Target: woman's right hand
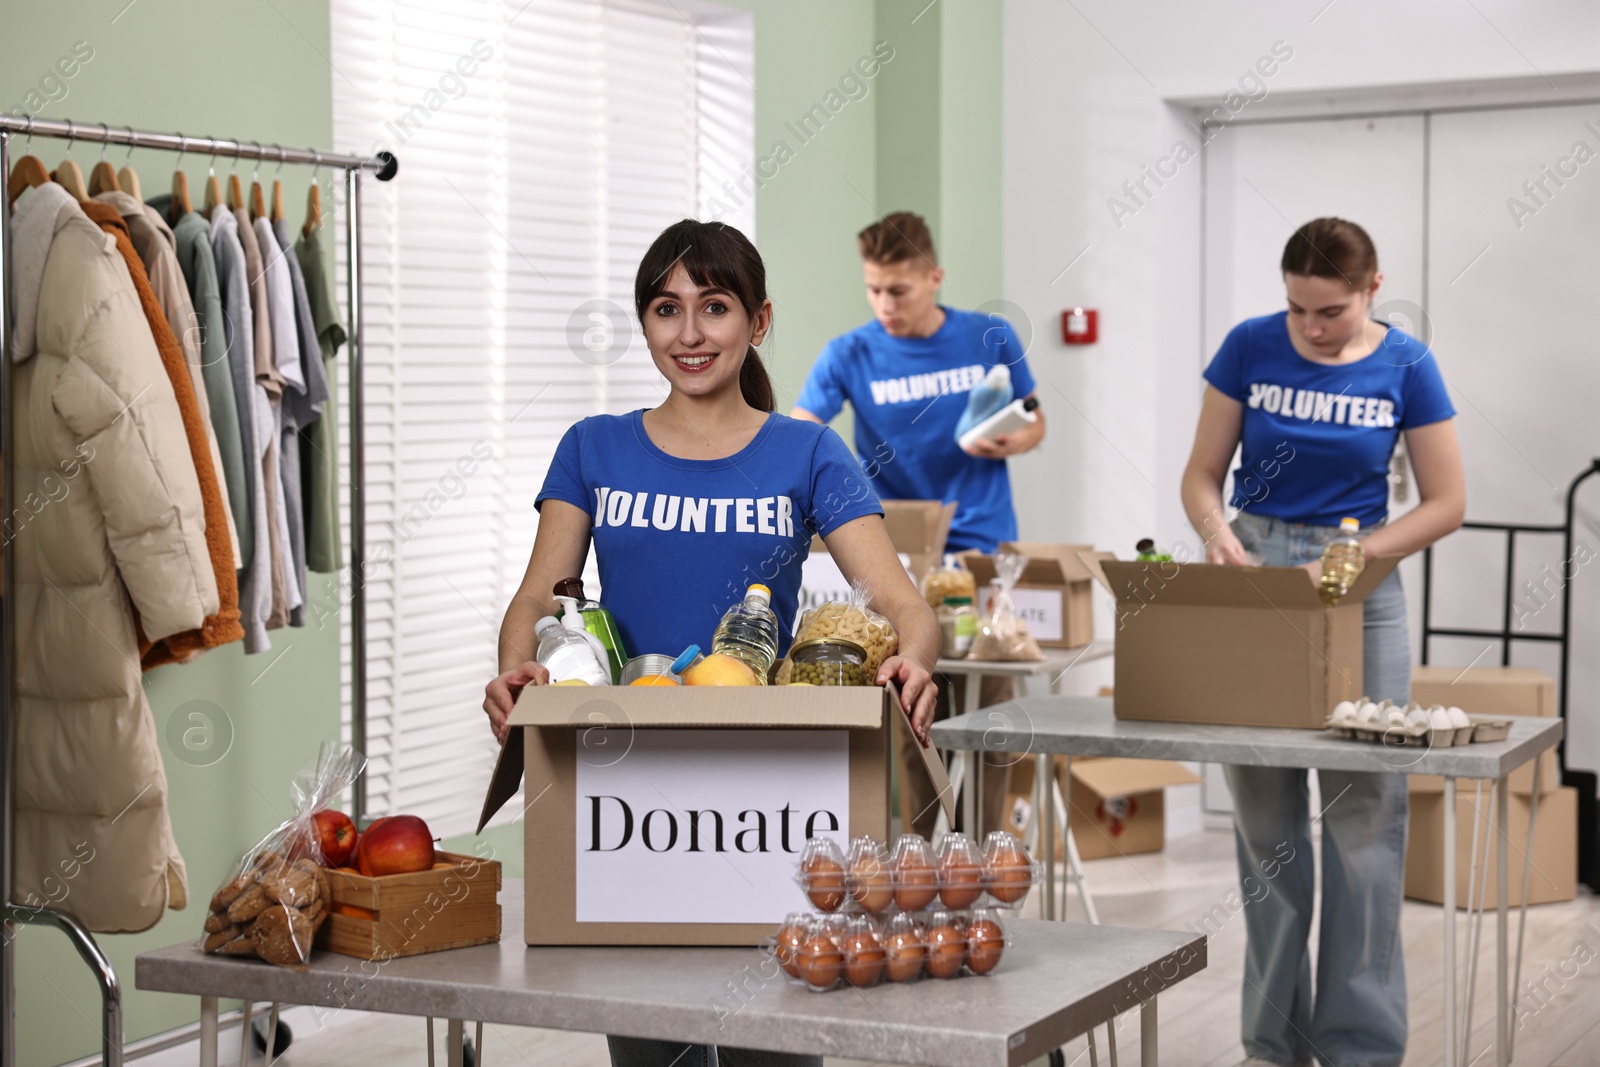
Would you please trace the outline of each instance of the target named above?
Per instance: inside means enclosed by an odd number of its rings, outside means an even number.
[[[487,685],[483,707],[489,718],[493,732],[497,740],[504,744],[507,731],[507,720],[519,695],[527,685],[549,685],[549,675],[546,667],[531,660],[502,673]]]
[[[1216,564],[1239,565],[1243,566],[1252,565],[1256,562],[1246,550],[1235,534],[1230,530],[1223,530],[1207,546],[1207,563]]]

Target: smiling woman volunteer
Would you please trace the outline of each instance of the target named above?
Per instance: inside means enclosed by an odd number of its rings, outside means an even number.
[[[1451,404],[1434,357],[1423,342],[1368,318],[1381,279],[1372,242],[1360,225],[1323,217],[1304,224],[1289,240],[1281,261],[1288,311],[1247,320],[1232,329],[1204,374],[1208,385],[1181,493],[1188,518],[1207,543],[1209,563],[1303,565],[1315,576],[1321,552],[1346,515],[1359,519],[1366,555],[1409,555],[1459,527],[1465,510],[1464,481]],[[1294,1067],[1316,1059],[1327,1067],[1399,1065],[1406,1043],[1406,997],[1399,928],[1407,818],[1407,781],[1401,774],[1319,771],[1323,860],[1320,946],[1314,988],[1308,946],[1315,889],[1306,770],[1232,766],[1225,768],[1233,798],[1240,878],[1266,882],[1271,892],[1246,907],[1247,946],[1243,991],[1242,1042],[1250,1062]],[[1409,700],[1410,660],[1403,590],[1396,570],[1371,593],[1364,606],[1363,684],[1370,699]],[[1403,432],[1421,503],[1387,525],[1389,460]],[[1237,446],[1242,446],[1232,505],[1242,510],[1229,526],[1220,489]]]
[[[523,687],[548,682],[546,669],[534,661],[536,620],[557,610],[551,591],[558,580],[580,573],[593,539],[603,593],[629,650],[675,654],[691,643],[706,644],[725,610],[739,602],[753,573],[769,584],[783,647],[787,645],[797,605],[800,571],[813,531],[820,535],[847,578],[864,578],[873,591],[872,605],[899,630],[901,653],[883,662],[877,682],[894,681],[923,741],[936,698],[928,670],[939,649],[937,622],[900,563],[882,522],[882,508],[841,439],[831,429],[775,414],[771,384],[756,351],[773,319],[761,257],[741,232],[720,223],[683,220],[664,231],[645,255],[635,279],[635,305],[652,359],[671,387],[661,406],[624,415],[590,417],[573,426],[561,440],[536,503],[541,515],[526,575],[504,618],[499,645],[500,675],[488,685],[484,706],[497,737],[504,739],[506,718]],[[711,1062],[710,1047],[610,1037],[612,1061],[620,1067],[700,1067]],[[723,1048],[718,1051],[723,1067],[821,1064],[820,1058]],[[627,493],[631,507],[614,511],[608,503]]]

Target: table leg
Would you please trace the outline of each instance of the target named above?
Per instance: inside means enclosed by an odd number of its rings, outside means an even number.
[[[452,1018],[447,1021],[447,1067],[463,1067],[464,1059],[464,1033],[463,1020]]]
[[[1510,841],[1507,825],[1509,810],[1509,777],[1503,777],[1498,781],[1495,821],[1498,838],[1496,845],[1496,876],[1497,898],[1496,935],[1496,1002],[1497,1014],[1496,1043],[1498,1067],[1509,1067],[1509,1031],[1507,986],[1509,973],[1508,930],[1508,854]]]
[[[965,751],[957,751],[952,754],[952,762],[948,772],[952,803],[962,801],[969,775],[970,753]],[[937,807],[932,840],[936,844],[943,835],[951,829],[950,821],[945,815],[943,803],[941,801]],[[910,832],[910,813],[902,813],[905,831]]]
[[[218,998],[213,996],[201,996],[200,1003],[199,1067],[218,1067]]]
[[[1524,871],[1519,909],[1519,922],[1517,944],[1510,996],[1510,1007],[1512,1019],[1507,1041],[1507,1060],[1513,1058],[1516,1028],[1516,1012],[1520,996],[1520,978],[1531,877],[1535,822],[1542,785],[1542,753],[1534,762],[1528,827],[1523,860]]]
[[[1055,816],[1053,798],[1050,791],[1052,769],[1052,761],[1048,754],[1041,753],[1036,759],[1036,778],[1040,786],[1042,814],[1042,848],[1045,883],[1045,893],[1041,913],[1044,919],[1055,919]]]
[[[240,1054],[237,1067],[247,1067],[249,1059],[252,1020],[253,1002],[247,997],[243,1004],[243,1010],[241,1024]]]
[[[483,1041],[483,1031],[484,1023],[480,1018],[475,1024],[475,1040],[474,1051],[475,1055],[474,1059],[475,1067],[483,1067],[484,1062]]]
[[[1108,1059],[1110,1067],[1118,1067],[1118,1059],[1115,1032],[1118,1018],[1114,1017],[1106,1022],[1108,1049]]]
[[[426,1017],[426,1033],[427,1059],[428,1067],[435,1067],[434,1028],[434,1021],[432,1015]]]
[[[1443,1059],[1444,1067],[1458,1067],[1456,1047],[1456,964],[1455,956],[1456,861],[1456,778],[1447,775],[1444,779],[1443,812],[1443,903],[1444,915],[1443,962],[1444,1028]]]
[[[961,810],[963,827],[970,835],[975,824],[975,813],[978,807],[976,796],[977,791],[975,777],[972,771],[978,761],[973,758],[975,753],[965,750],[960,758],[965,771],[960,797],[962,805]]]
[[[1141,1003],[1141,1067],[1157,1067],[1158,1062],[1156,997],[1152,997]]]

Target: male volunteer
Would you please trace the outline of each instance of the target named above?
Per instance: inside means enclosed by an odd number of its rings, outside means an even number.
[[[895,212],[858,233],[858,244],[873,321],[830,341],[814,364],[791,416],[827,423],[848,400],[854,412],[856,453],[868,467],[880,498],[958,501],[946,547],[952,553],[974,548],[992,554],[1000,542],[1018,537],[1005,458],[1031,450],[1044,436],[1043,412],[1029,428],[961,449],[954,436],[971,391],[997,363],[1007,365],[1016,399],[1034,395],[1035,384],[1016,333],[1003,318],[945,307],[936,300],[943,276],[925,220],[911,212]],[[927,836],[937,815],[935,796],[906,738],[902,736],[901,757],[911,828]],[[983,825],[999,828],[1008,783],[1004,767],[985,767]],[[980,690],[980,706],[1002,703],[1014,695],[1009,678],[987,677]],[[940,716],[948,713],[948,686],[941,686]]]

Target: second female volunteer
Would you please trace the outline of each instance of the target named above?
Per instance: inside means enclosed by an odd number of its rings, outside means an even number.
[[[602,592],[630,651],[675,654],[693,642],[705,646],[723,613],[742,598],[747,583],[769,584],[783,647],[787,645],[797,605],[801,569],[813,532],[820,534],[846,578],[867,581],[873,604],[899,631],[900,652],[881,666],[877,682],[896,681],[917,733],[924,741],[936,698],[928,670],[940,648],[936,619],[901,565],[883,524],[881,507],[855,460],[832,429],[775,414],[772,386],[755,348],[771,327],[772,313],[761,256],[740,232],[723,224],[683,220],[664,231],[645,255],[635,278],[635,306],[652,359],[671,389],[658,408],[583,419],[563,436],[536,502],[541,515],[527,572],[505,615],[499,643],[500,675],[488,685],[484,706],[497,737],[504,739],[506,719],[524,686],[546,684],[548,672],[534,660],[536,619],[556,612],[552,589],[560,579],[581,573],[593,540]],[[699,1067],[712,1059],[707,1047],[612,1037],[609,1046],[616,1067]],[[723,1067],[819,1065],[820,1058],[723,1048],[717,1051]],[[628,515],[614,515],[608,502],[629,493]]]
[[[1465,504],[1464,481],[1451,404],[1434,356],[1424,343],[1368,317],[1382,280],[1373,243],[1360,225],[1332,217],[1303,224],[1289,239],[1281,261],[1288,310],[1242,322],[1230,332],[1209,367],[1195,444],[1182,484],[1185,512],[1206,541],[1209,563],[1303,566],[1316,575],[1322,550],[1346,516],[1357,518],[1367,556],[1415,553],[1461,525]],[[1234,802],[1238,866],[1245,886],[1267,884],[1269,892],[1247,905],[1242,1037],[1248,1065],[1382,1067],[1401,1064],[1407,1042],[1406,992],[1399,931],[1407,821],[1407,779],[1400,774],[1319,770],[1322,810],[1313,821],[1304,769],[1230,766],[1225,769]],[[1364,601],[1363,679],[1367,697],[1405,704],[1410,692],[1410,653],[1400,575],[1393,570]],[[1420,498],[1416,508],[1388,524],[1388,467],[1400,433],[1404,435]],[[1323,828],[1320,944],[1314,984],[1308,943],[1316,906],[1311,822]],[[1241,511],[1230,526],[1223,518],[1221,486],[1236,448],[1241,449],[1232,504]]]

